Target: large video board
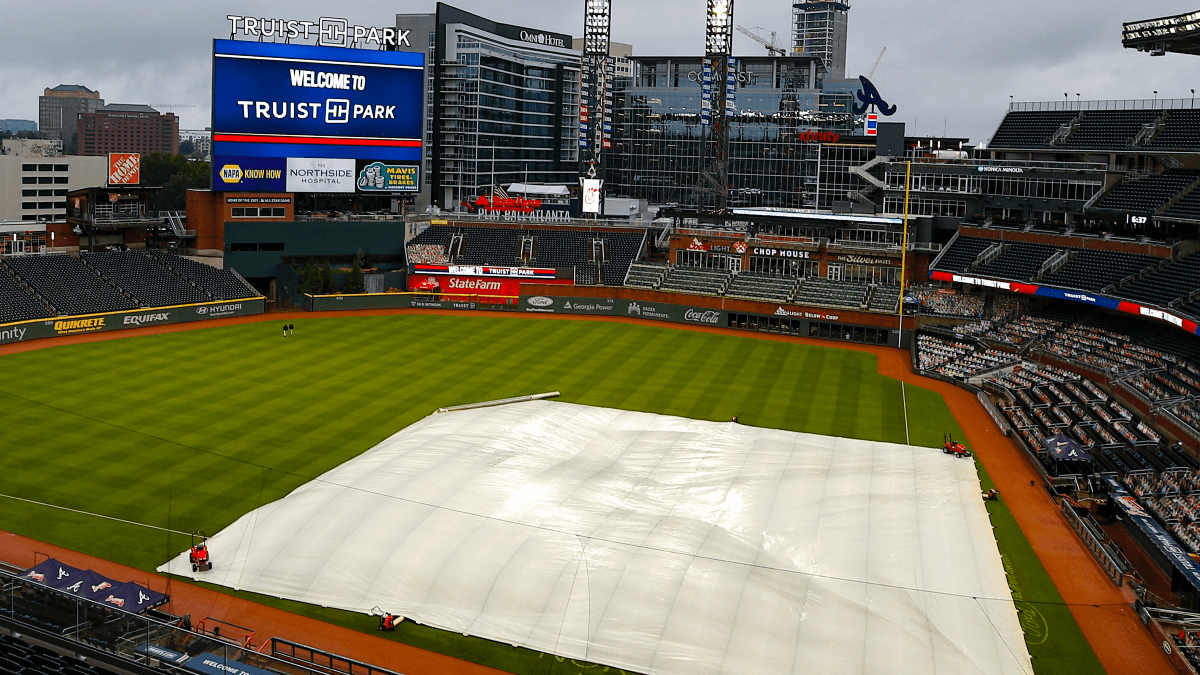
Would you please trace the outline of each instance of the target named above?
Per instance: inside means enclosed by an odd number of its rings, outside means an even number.
[[[224,191],[361,192],[415,192],[420,188],[419,168],[422,157],[424,54],[226,40],[214,40],[213,83],[213,190]]]

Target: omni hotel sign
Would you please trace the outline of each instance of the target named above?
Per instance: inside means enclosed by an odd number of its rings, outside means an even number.
[[[227,20],[231,21],[231,39],[235,39],[238,34],[255,38],[277,38],[290,42],[298,40],[313,41],[320,46],[349,48],[361,43],[381,49],[389,47],[412,47],[409,38],[411,30],[392,27],[381,27],[353,25],[343,18],[322,17],[315,21],[308,21],[228,15]]]

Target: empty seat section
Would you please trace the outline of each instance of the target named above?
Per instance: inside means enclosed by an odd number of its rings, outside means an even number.
[[[1074,111],[1010,111],[1004,118],[989,144],[989,148],[1036,148],[1047,147],[1050,139],[1060,126],[1075,119],[1078,113]]]
[[[1041,284],[1099,292],[1105,288],[1160,263],[1162,259],[1153,256],[1086,249],[1074,250],[1072,259],[1057,271],[1042,278]]]
[[[141,306],[150,307],[197,303],[210,300],[208,295],[158,263],[147,254],[136,251],[120,251],[115,252],[84,253],[80,255],[84,263],[139,301]]]
[[[74,315],[135,309],[137,305],[122,295],[87,268],[74,256],[63,254],[9,257],[5,259],[5,264],[52,305],[60,315]]]
[[[878,285],[873,291],[868,304],[868,309],[872,311],[893,313],[899,311],[900,295],[900,289],[898,285]]]
[[[660,290],[688,293],[712,295],[718,295],[724,290],[731,274],[728,270],[705,269],[683,266],[672,267],[660,285]]]
[[[1134,211],[1152,214],[1200,177],[1200,172],[1182,170],[1159,173],[1117,185],[1093,207],[1100,210]]]
[[[650,288],[657,288],[668,270],[666,265],[653,264],[649,263],[635,262],[630,267],[626,285],[633,287]]]
[[[990,262],[983,265],[976,269],[976,273],[985,276],[1024,281],[1031,280],[1051,256],[1055,254],[1058,249],[1047,245],[1022,242],[1008,242],[1000,255]]]
[[[789,300],[799,281],[799,277],[748,272],[741,272],[734,277],[725,293],[727,296],[774,302],[785,302]]]
[[[817,278],[805,278],[794,295],[794,303],[799,304],[819,305],[851,309],[857,309],[863,306],[870,285],[864,282],[843,282]]]
[[[242,281],[231,271],[213,267],[207,264],[176,255],[155,250],[149,250],[150,254],[157,262],[194,283],[209,294],[215,300],[233,300],[257,297],[258,293]]]
[[[998,242],[995,240],[982,238],[958,236],[950,247],[942,255],[934,269],[949,272],[961,272],[967,269],[979,256],[982,252]]]
[[[1171,302],[1188,296],[1200,288],[1200,254],[1193,254],[1115,290],[1116,295],[1145,303],[1166,306]]]
[[[52,314],[36,299],[4,272],[0,270],[0,323],[14,322],[48,317]]]

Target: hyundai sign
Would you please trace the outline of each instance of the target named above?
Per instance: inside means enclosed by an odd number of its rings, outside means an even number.
[[[357,161],[419,165],[422,158],[424,54],[225,40],[215,40],[213,74],[213,158],[215,190],[246,190],[249,180],[236,180],[235,165],[244,171],[288,167],[287,186],[305,185],[308,192],[338,192],[353,184],[353,176],[344,183],[340,172],[350,171]],[[336,174],[317,174],[330,168],[310,166],[309,159],[328,159]],[[308,167],[308,177],[290,175],[292,166]],[[335,181],[298,180],[294,178],[328,178],[332,175]],[[261,189],[276,181],[261,180]],[[264,158],[264,162],[253,162],[248,158]],[[274,177],[278,174],[268,173],[261,178]]]

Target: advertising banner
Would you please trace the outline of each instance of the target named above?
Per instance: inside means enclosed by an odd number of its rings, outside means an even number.
[[[1106,476],[1110,494],[1114,503],[1142,532],[1162,553],[1193,588],[1200,591],[1200,569],[1174,537],[1157,522],[1116,479]]]
[[[0,344],[7,344],[38,339],[128,329],[154,325],[166,325],[211,319],[260,314],[265,311],[265,298],[259,297],[242,300],[143,309],[92,315],[43,319],[0,325]]]
[[[361,193],[419,192],[420,188],[420,166],[415,164],[404,164],[393,162],[359,160],[356,165],[357,171],[356,187]]]
[[[213,163],[214,178],[213,183],[215,191],[277,192],[286,192],[286,181],[284,176],[286,169],[286,159],[273,157],[227,157],[215,156]]]
[[[140,153],[109,153],[108,158],[108,186],[127,185],[140,185]]]
[[[495,296],[498,303],[504,297],[515,299],[520,293],[521,279],[509,278],[471,277],[440,275],[422,275],[414,274],[408,276],[408,290],[416,292],[435,294],[441,293],[464,294],[474,294]],[[445,297],[441,299],[453,299]]]
[[[583,179],[582,209],[584,213],[599,213],[601,206],[601,192],[603,181],[596,179]]]
[[[727,311],[707,308],[698,308],[689,306],[620,299],[608,299],[577,297],[521,296],[520,311],[534,313],[608,315],[655,319],[706,326],[723,327],[727,325]]]
[[[529,268],[505,267],[414,264],[414,274],[445,274],[463,276],[490,277],[508,277],[535,280],[539,283],[555,280],[557,273],[555,268]]]
[[[424,55],[417,53],[215,39],[213,66],[213,156],[312,157],[419,162],[422,158]]]
[[[306,193],[355,193],[355,161],[351,159],[321,159],[289,157],[286,161],[286,191]]]

